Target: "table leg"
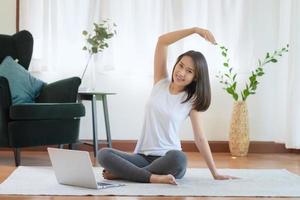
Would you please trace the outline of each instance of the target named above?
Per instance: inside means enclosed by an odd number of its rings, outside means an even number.
[[[98,149],[98,135],[97,118],[97,113],[96,102],[97,100],[96,95],[93,95],[92,100],[92,115],[93,131],[93,141],[94,153],[94,157],[97,157]]]
[[[110,127],[109,122],[108,109],[106,95],[103,95],[103,99],[102,97],[103,102],[103,106],[104,116],[105,122],[106,134],[108,145],[108,147],[112,148],[112,143],[111,138]]]

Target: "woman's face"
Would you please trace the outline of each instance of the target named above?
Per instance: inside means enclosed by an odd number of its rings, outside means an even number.
[[[196,72],[195,73],[195,68],[194,63],[191,57],[187,56],[183,56],[180,61],[176,64],[173,74],[173,76],[174,84],[175,84],[181,87],[184,87],[188,85],[194,80]]]

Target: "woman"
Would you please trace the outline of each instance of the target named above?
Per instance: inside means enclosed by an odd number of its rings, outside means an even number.
[[[203,132],[201,122],[201,115],[200,111],[205,111],[209,107],[211,99],[210,87],[208,69],[206,61],[203,55],[199,52],[193,51],[189,51],[179,56],[172,71],[171,82],[168,78],[167,65],[167,50],[169,45],[194,33],[200,36],[212,44],[216,44],[215,40],[212,34],[207,30],[195,27],[196,28],[185,29],[165,34],[159,37],[155,51],[154,64],[154,84],[149,101],[147,103],[143,128],[141,138],[139,139],[135,150],[132,154],[108,148],[104,148],[99,151],[98,158],[99,163],[104,167],[103,173],[103,177],[107,179],[123,179],[138,182],[163,183],[176,184],[176,179],[182,178],[185,174],[187,163],[187,159],[185,155],[181,150],[180,140],[178,134],[178,129],[182,122],[189,116],[191,120],[196,145],[202,154],[214,179],[220,180],[229,179],[234,177],[219,174],[214,163],[208,142]]]

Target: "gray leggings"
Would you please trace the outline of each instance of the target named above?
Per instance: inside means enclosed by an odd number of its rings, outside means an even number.
[[[136,154],[124,152],[115,149],[109,148],[102,148],[98,154],[98,161],[100,165],[114,175],[122,179],[137,182],[142,182],[146,183],[150,182],[150,178],[151,174],[156,174],[163,175],[172,174],[175,178],[179,179],[183,177],[186,171],[187,161],[186,155],[182,151],[176,150],[171,150],[167,152],[164,156],[146,156],[142,154]]]

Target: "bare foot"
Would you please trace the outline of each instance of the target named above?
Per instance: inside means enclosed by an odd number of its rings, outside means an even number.
[[[117,179],[119,178],[108,171],[109,170],[104,169],[102,173],[102,175],[104,178],[105,179],[110,180]]]
[[[163,183],[168,184],[177,185],[176,179],[175,179],[173,175],[170,174],[166,175],[160,175],[152,174],[150,177],[150,183]]]

